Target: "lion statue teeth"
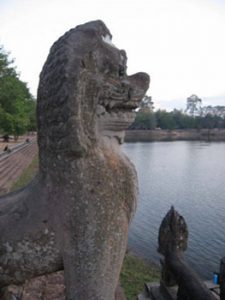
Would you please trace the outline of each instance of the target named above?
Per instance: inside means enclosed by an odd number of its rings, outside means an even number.
[[[149,86],[149,76],[143,73],[127,76],[127,58],[124,50],[120,50],[113,45],[111,34],[102,21],[93,21],[77,27],[67,32],[53,44],[40,76],[37,104],[38,136],[40,170],[38,176],[24,189],[1,197],[0,208],[0,288],[4,287],[12,283],[19,284],[30,278],[64,269],[66,290],[66,299],[113,300],[127,243],[128,225],[135,211],[137,194],[137,179],[134,167],[121,150],[120,145],[123,141],[124,131],[134,119],[134,112]]]

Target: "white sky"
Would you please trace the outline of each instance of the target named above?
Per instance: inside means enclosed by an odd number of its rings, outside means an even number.
[[[225,0],[75,0],[0,0],[0,42],[16,61],[17,68],[21,75],[21,79],[28,83],[32,93],[36,96],[39,74],[53,42],[66,31],[80,24],[93,20],[99,19],[103,20],[113,35],[113,43],[119,48],[126,50],[128,57],[128,73],[130,74],[140,71],[146,71],[151,77],[151,85],[147,94],[152,96],[155,106],[168,109],[179,108],[185,108],[186,98],[193,94],[197,94],[203,101],[203,105],[225,105]]]

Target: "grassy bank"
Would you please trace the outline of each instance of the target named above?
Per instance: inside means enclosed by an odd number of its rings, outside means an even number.
[[[144,288],[144,283],[147,282],[159,281],[160,276],[160,272],[158,267],[151,264],[133,255],[129,254],[127,254],[124,259],[124,261],[122,269],[120,276],[120,281],[126,295],[127,299],[128,300],[136,300],[139,293],[143,292]]]
[[[122,270],[120,275],[120,279],[121,285],[124,290],[127,300],[134,300],[138,297],[136,296],[143,291],[144,283],[154,281],[159,281],[159,269],[155,266],[154,266],[131,254],[127,254],[124,259]],[[37,174],[38,170],[38,157],[36,157],[26,169],[25,169],[20,177],[13,185],[11,188],[11,191],[14,191],[24,186]]]

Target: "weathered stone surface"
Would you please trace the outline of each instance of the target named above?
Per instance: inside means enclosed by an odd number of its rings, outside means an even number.
[[[183,251],[185,251],[187,247],[188,231],[186,223],[183,217],[172,207],[166,215],[163,220],[160,226],[158,239],[159,247],[158,251],[164,255],[165,259],[161,261],[162,265],[162,271],[160,285],[160,292],[168,297],[170,293],[170,289],[168,289],[169,286],[178,285],[177,300],[216,300],[215,296],[211,293],[207,287],[199,277],[186,263],[183,258]]]
[[[7,287],[2,291],[2,295],[0,295],[0,300],[65,300],[65,292],[64,275],[64,271],[60,271],[50,274],[41,276],[28,280],[23,284],[18,286],[16,285],[11,285]],[[125,294],[124,294],[123,290],[119,284],[116,289],[115,296],[115,300],[126,300]]]
[[[22,300],[39,300],[43,299],[48,300],[65,300],[65,291],[64,276],[63,271],[58,271],[60,272],[51,273],[53,274],[38,277],[25,282],[24,286],[23,287],[23,293],[21,299]]]
[[[5,300],[10,300],[14,298],[20,300],[43,300],[41,299],[48,300],[65,300],[65,291],[64,276],[63,271],[59,271],[51,274],[41,276],[28,280],[23,284],[18,286],[14,285],[11,285],[6,288],[5,287],[4,296],[0,299]]]
[[[158,252],[164,255],[166,255],[172,252],[181,252],[186,250],[187,248],[188,234],[188,230],[187,225],[184,218],[180,215],[178,213],[174,208],[173,205],[171,208],[164,218],[161,224],[159,229],[158,242],[159,245]]]
[[[141,73],[131,76],[126,75],[126,53],[112,45],[110,33],[102,21],[95,21],[77,27],[69,31],[54,44],[41,73],[38,94],[38,135],[40,171],[37,177],[24,189],[0,198],[0,288],[13,284],[18,284],[36,276],[65,269],[66,299],[93,299],[113,300],[126,247],[128,226],[136,206],[137,188],[136,172],[127,157],[121,152],[120,145],[123,140],[124,131],[134,119],[133,109],[135,109],[148,88],[149,78],[147,74]]]

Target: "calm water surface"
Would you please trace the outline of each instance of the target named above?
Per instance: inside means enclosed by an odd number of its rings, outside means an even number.
[[[200,275],[208,279],[212,278],[212,273],[219,270],[219,262],[221,257],[225,256],[225,143],[212,142],[214,143],[186,141],[170,142],[134,143],[128,143],[123,146],[124,151],[136,167],[138,173],[140,193],[139,201],[137,211],[130,228],[129,237],[129,248],[138,255],[159,263],[159,255],[157,252],[157,244],[158,230],[162,219],[173,204],[180,214],[184,216],[189,228],[189,237],[188,250],[185,252],[187,260]]]

